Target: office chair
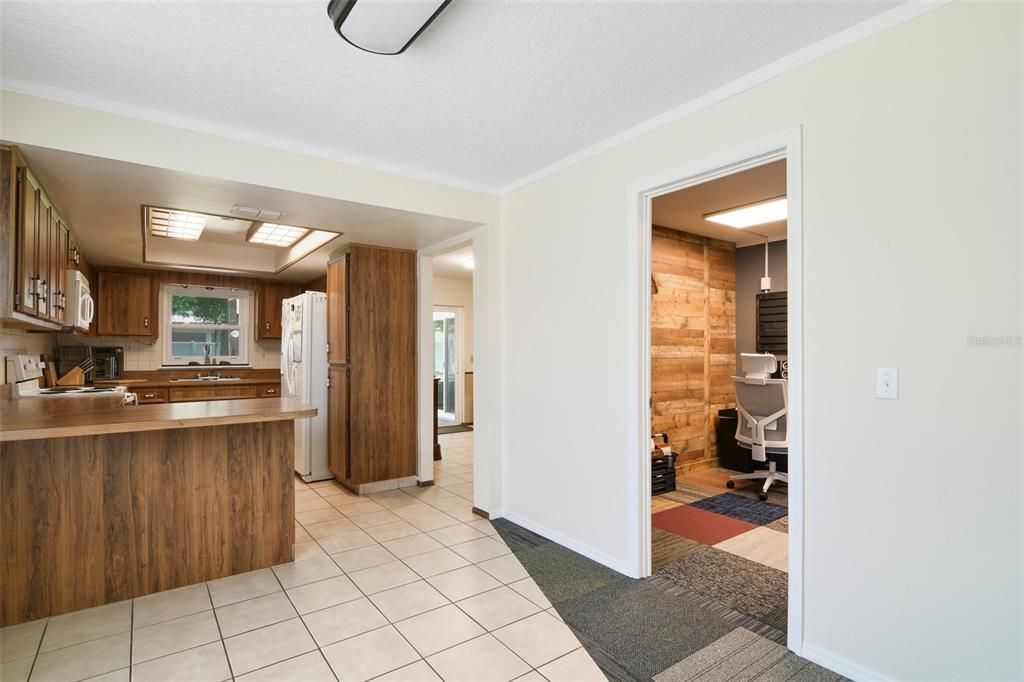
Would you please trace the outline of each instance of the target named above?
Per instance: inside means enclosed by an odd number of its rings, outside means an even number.
[[[778,368],[776,358],[770,354],[754,354],[742,353],[741,358],[742,376],[733,376],[739,420],[737,426],[736,439],[740,446],[751,450],[754,462],[768,462],[768,469],[746,474],[732,475],[727,483],[727,488],[734,488],[736,480],[765,480],[763,489],[757,494],[762,501],[767,499],[769,489],[775,481],[788,482],[788,474],[776,470],[776,461],[770,456],[788,453],[787,417],[788,409],[788,380],[771,378]]]

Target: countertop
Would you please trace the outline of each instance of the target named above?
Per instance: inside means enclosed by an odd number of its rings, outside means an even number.
[[[317,410],[299,400],[291,398],[262,398],[252,399],[152,404],[129,406],[110,406],[90,405],[91,400],[81,399],[77,400],[19,399],[3,401],[0,405],[0,442],[172,429],[298,419],[316,416]]]

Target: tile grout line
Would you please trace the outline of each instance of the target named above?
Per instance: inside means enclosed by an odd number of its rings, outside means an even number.
[[[296,616],[303,626],[310,638],[316,648],[316,650],[324,660],[325,664],[327,665],[335,679],[336,680],[340,679],[337,673],[333,668],[323,651],[318,641],[309,628],[304,619],[303,614],[299,613],[298,609],[295,605],[294,602],[275,571],[271,570],[271,571],[281,588],[286,598],[291,605],[296,614]],[[353,581],[353,585],[359,590],[358,586]],[[298,655],[300,656],[311,652],[305,652]],[[269,665],[275,665],[281,662],[279,661]],[[341,574],[345,575],[343,570]],[[331,579],[330,577],[323,580]],[[329,609],[333,607],[325,607]],[[292,659],[284,659],[288,661]],[[305,583],[308,584],[315,584],[313,583]],[[301,586],[294,586],[296,587],[302,587]],[[318,580],[313,582],[319,582]],[[285,620],[280,622],[286,622]],[[263,667],[269,667],[268,665]],[[297,658],[297,656],[292,658]],[[339,570],[341,570],[339,566]],[[350,578],[350,582],[352,582]]]
[[[226,648],[226,644],[215,607],[212,598],[212,593],[209,586],[209,580],[204,583],[207,593],[207,598],[209,599],[215,622],[217,627],[221,645],[229,670],[229,673],[233,682],[235,678],[231,661]]]
[[[31,680],[32,675],[34,672],[37,661],[41,651],[41,647],[52,618],[49,616],[43,626],[43,631],[37,644],[36,649],[27,679],[27,680]]]

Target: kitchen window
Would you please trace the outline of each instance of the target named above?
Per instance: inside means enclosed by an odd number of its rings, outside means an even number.
[[[248,364],[251,300],[250,291],[240,289],[194,285],[172,284],[161,287],[161,306],[163,361],[164,366],[186,366],[192,363],[204,364],[213,363]]]

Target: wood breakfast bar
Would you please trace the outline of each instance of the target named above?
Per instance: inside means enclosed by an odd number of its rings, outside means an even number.
[[[0,402],[0,627],[292,561],[294,532],[294,420],[315,416],[316,410],[294,399],[256,399],[129,406],[91,405],[91,399],[21,399]]]

